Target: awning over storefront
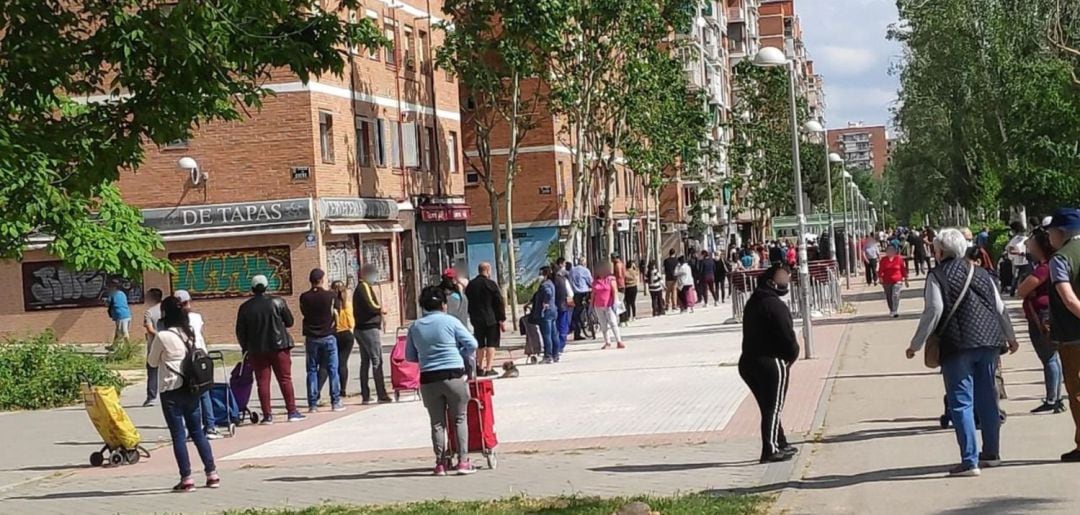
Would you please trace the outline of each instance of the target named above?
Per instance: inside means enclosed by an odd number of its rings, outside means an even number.
[[[397,233],[405,231],[403,226],[396,221],[372,221],[368,222],[327,222],[326,225],[331,235],[356,234],[385,233]]]

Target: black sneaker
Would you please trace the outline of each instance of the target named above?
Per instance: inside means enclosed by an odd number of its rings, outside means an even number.
[[[1080,449],[1075,449],[1071,451],[1062,455],[1061,456],[1061,462],[1080,462]]]
[[[1002,462],[1001,458],[999,454],[993,454],[979,453],[979,466],[983,468],[992,468],[1000,466]]]
[[[1056,406],[1055,404],[1044,401],[1041,405],[1035,408],[1030,411],[1032,413],[1041,413],[1053,411],[1055,410]]]
[[[762,456],[760,459],[760,463],[771,463],[788,461],[793,460],[794,454],[790,454],[783,451],[779,451],[770,455]]]
[[[799,453],[799,449],[791,445],[780,448],[780,452],[793,456]]]
[[[1054,404],[1053,411],[1054,414],[1058,414],[1063,413],[1067,411],[1067,407],[1064,405],[1063,401],[1059,400]]]

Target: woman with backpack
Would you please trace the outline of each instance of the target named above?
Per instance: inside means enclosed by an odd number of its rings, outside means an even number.
[[[205,487],[218,488],[220,482],[209,441],[202,427],[200,395],[208,384],[204,384],[206,366],[209,360],[205,346],[198,340],[180,300],[175,297],[168,297],[161,302],[162,315],[161,322],[162,328],[152,341],[147,360],[148,364],[159,369],[158,383],[163,414],[170,432],[174,454],[179,470],[181,480],[172,490],[179,492],[190,492],[196,489],[186,443],[189,433],[201,459],[206,476]],[[210,380],[212,384],[213,363],[209,363]]]

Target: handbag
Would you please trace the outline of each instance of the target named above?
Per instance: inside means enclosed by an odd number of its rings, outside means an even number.
[[[927,368],[936,368],[941,365],[940,346],[940,333],[948,324],[965,298],[970,288],[974,273],[974,266],[969,264],[969,268],[965,283],[951,310],[936,329],[927,339],[924,351],[924,363]]]

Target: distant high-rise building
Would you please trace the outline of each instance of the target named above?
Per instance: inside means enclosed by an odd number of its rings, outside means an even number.
[[[883,176],[889,153],[889,147],[884,125],[866,125],[862,122],[849,122],[845,128],[828,129],[828,143],[831,150],[841,155],[844,159],[848,169],[872,170],[875,177],[879,178]]]

